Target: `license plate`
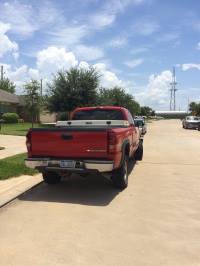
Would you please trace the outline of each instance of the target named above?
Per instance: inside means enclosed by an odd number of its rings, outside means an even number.
[[[75,168],[75,161],[70,161],[62,160],[64,161],[60,161],[60,167],[63,168]]]

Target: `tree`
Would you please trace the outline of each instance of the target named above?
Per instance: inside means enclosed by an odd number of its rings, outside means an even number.
[[[91,106],[96,104],[97,100],[97,90],[99,83],[99,78],[100,76],[96,70],[91,67],[88,69],[72,68],[68,71],[59,71],[54,78],[52,83],[48,85],[49,87],[47,108],[48,108],[50,112],[67,112],[68,114],[77,107],[82,106]]]
[[[8,91],[6,92],[14,93],[15,91],[15,89],[16,85],[11,81],[7,78],[5,79],[0,80],[0,89],[3,90]]]
[[[133,114],[131,115],[136,115],[140,113],[140,106],[138,102],[136,101],[132,95],[125,92],[125,89],[124,89],[120,87],[115,87],[111,89],[109,89],[101,88],[99,91],[99,99],[98,101],[100,105],[101,105],[121,106],[126,108]]]
[[[146,117],[151,116],[155,115],[155,111],[151,108],[148,106],[142,106],[141,109],[140,115],[144,116],[148,116]]]
[[[199,117],[200,113],[200,103],[192,102],[189,104],[189,111],[194,115],[198,115]]]
[[[30,115],[31,116],[32,126],[33,127],[34,120],[35,121],[39,121],[40,102],[40,83],[36,80],[31,80],[30,82],[25,84],[24,88],[25,92],[25,99],[26,109]]]

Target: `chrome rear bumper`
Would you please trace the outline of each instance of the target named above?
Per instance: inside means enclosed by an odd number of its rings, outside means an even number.
[[[61,163],[62,160],[51,159],[45,158],[27,158],[29,159],[25,159],[25,164],[27,167],[35,169],[36,168],[41,169],[64,171],[73,171],[96,170],[100,172],[110,172],[112,171],[114,167],[114,163],[113,161],[95,160],[88,160],[76,161],[75,159],[75,168],[72,168],[60,167]]]
[[[186,123],[187,128],[192,128],[190,129],[194,128],[198,128],[199,124],[197,123],[188,123],[187,125]]]

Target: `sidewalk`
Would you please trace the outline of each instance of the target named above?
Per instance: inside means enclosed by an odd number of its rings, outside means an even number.
[[[36,174],[38,175],[32,176],[25,175],[18,177],[16,177],[5,180],[0,181],[0,207],[11,201],[31,188],[36,185],[42,182],[42,178],[41,174]]]
[[[0,135],[0,146],[5,148],[4,150],[0,150],[0,159],[6,158],[7,157],[12,156],[17,154],[26,152],[26,147],[25,143],[26,139],[24,136],[16,136],[4,135]]]

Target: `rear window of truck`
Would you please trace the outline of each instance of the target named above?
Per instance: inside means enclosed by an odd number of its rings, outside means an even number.
[[[124,120],[124,118],[123,113],[119,110],[114,110],[96,109],[94,110],[88,110],[78,111],[74,114],[73,119],[74,120]]]
[[[144,126],[144,121],[142,120],[134,120],[136,126]]]

